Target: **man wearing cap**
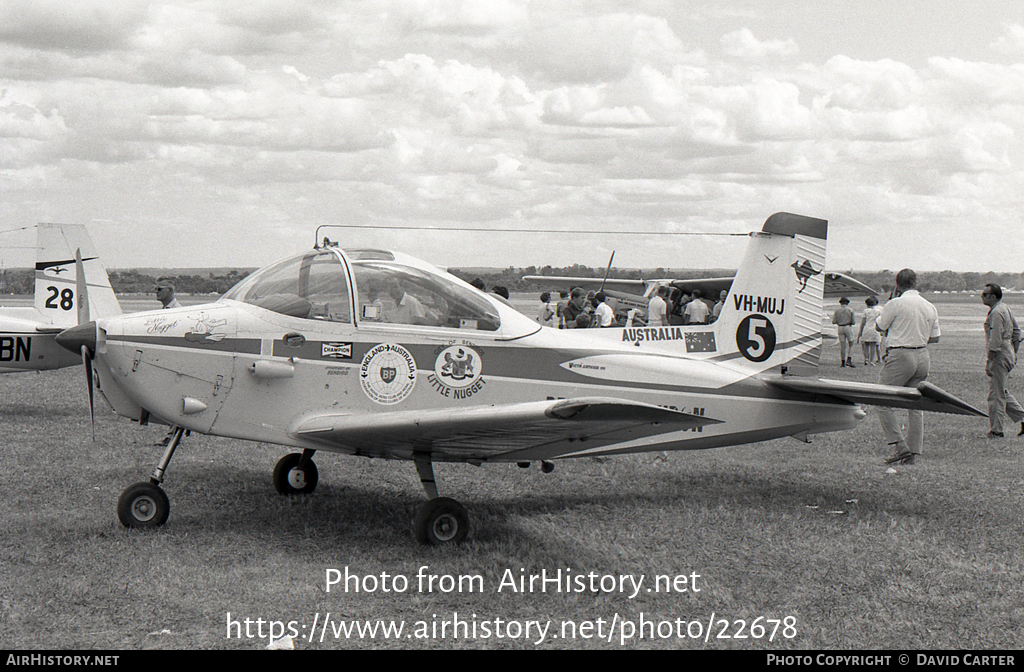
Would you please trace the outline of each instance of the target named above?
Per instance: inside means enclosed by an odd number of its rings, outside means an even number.
[[[837,336],[839,341],[841,353],[841,367],[854,367],[852,360],[852,351],[855,340],[853,329],[855,322],[855,314],[849,306],[849,299],[844,296],[839,300],[840,306],[833,312],[832,323],[837,325]]]
[[[174,284],[166,281],[160,281],[154,289],[155,290],[157,299],[161,302],[164,309],[178,308],[182,305],[175,299],[175,289]]]
[[[916,289],[916,273],[911,269],[903,269],[897,275],[894,297],[887,302],[875,323],[880,332],[887,335],[887,347],[878,383],[897,386],[916,387],[927,378],[930,362],[927,344],[939,342],[940,333],[937,310],[933,305],[921,296]],[[908,410],[907,435],[902,431],[892,408],[880,407],[877,412],[886,443],[894,448],[893,454],[886,459],[886,463],[913,464],[916,455],[921,454],[923,445],[923,410]]]

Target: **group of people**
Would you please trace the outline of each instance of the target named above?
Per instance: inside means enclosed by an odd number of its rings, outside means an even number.
[[[560,328],[578,328],[624,326],[632,326],[633,315],[627,318],[628,324],[617,323],[615,310],[604,291],[587,293],[578,286],[568,291],[559,292],[557,301],[551,291],[545,291],[540,296],[541,306],[536,320],[544,325]],[[718,301],[713,306],[702,298],[700,290],[695,290],[690,294],[685,294],[673,310],[681,317],[682,324],[708,324],[718,319],[728,291],[722,291]],[[673,309],[669,303],[671,287],[663,285],[655,290],[648,302],[646,325],[651,327],[668,326],[670,313]]]
[[[575,287],[570,291],[561,291],[556,302],[551,292],[545,291],[540,295],[541,305],[537,319],[542,325],[563,329],[567,329],[615,326],[615,311],[609,303],[607,295],[603,291],[587,294],[579,287]]]
[[[729,291],[722,290],[716,303],[712,306],[702,298],[702,292],[696,288],[692,293],[684,294],[675,309],[676,313],[681,316],[683,324],[708,324],[717,321]],[[653,292],[648,304],[648,313],[647,326],[669,326],[669,306],[668,301],[672,288],[666,285],[661,285]]]
[[[840,345],[841,367],[854,367],[853,358],[854,342],[861,343],[865,366],[871,366],[881,364],[882,336],[875,327],[875,321],[882,311],[877,307],[878,301],[872,296],[865,300],[866,306],[856,338],[854,336],[854,328],[856,324],[855,312],[849,307],[850,300],[844,296],[840,300],[840,306],[833,313],[832,321],[837,327],[837,336]]]
[[[864,347],[865,363],[873,362],[868,352],[873,352],[884,338],[882,362],[878,383],[897,386],[916,387],[927,378],[930,364],[928,345],[939,341],[940,333],[937,309],[916,290],[916,273],[911,269],[903,269],[897,274],[894,295],[879,311],[875,299],[869,298],[858,338]],[[1019,326],[1007,306],[1002,303],[1002,288],[991,282],[984,289],[980,298],[990,309],[984,325],[987,354],[986,374],[989,378],[988,411],[990,426],[986,439],[1004,438],[1017,422],[1021,424],[1018,436],[1024,435],[1024,410],[1008,389],[1008,380],[1015,363],[1021,337]],[[892,464],[912,464],[923,449],[923,410],[909,410],[905,433],[901,427],[892,408],[880,407],[877,412],[886,443],[894,450],[885,463]],[[842,366],[852,366],[853,328],[855,319],[844,296],[832,319],[839,332]]]

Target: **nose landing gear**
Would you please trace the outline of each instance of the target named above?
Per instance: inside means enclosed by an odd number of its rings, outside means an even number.
[[[165,453],[149,481],[136,483],[125,489],[119,497],[117,511],[120,522],[127,528],[152,528],[161,526],[167,521],[169,514],[169,500],[166,494],[158,485],[163,481],[165,472],[173,455],[185,432],[184,428],[175,427],[169,439]]]

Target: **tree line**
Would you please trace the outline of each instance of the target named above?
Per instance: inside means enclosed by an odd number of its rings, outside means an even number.
[[[241,280],[251,271],[233,269],[222,275],[209,273],[205,276],[184,274],[154,276],[134,269],[119,271],[109,271],[108,276],[114,292],[119,295],[151,293],[159,281],[169,281],[174,285],[177,293],[221,295]],[[12,269],[0,271],[0,294],[32,294],[34,290],[34,269]]]

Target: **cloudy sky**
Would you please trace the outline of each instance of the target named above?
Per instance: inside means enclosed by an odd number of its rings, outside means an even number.
[[[346,246],[397,247],[440,265],[603,265],[613,249],[622,267],[735,267],[742,250],[742,237],[641,234],[753,231],[774,211],[797,212],[830,220],[829,268],[1024,271],[1024,3],[1017,0],[831,0],[532,0],[170,0],[4,0],[0,5],[0,231],[47,221],[86,223],[109,267],[256,266],[310,246],[318,224],[484,228],[491,232],[349,229],[329,232]],[[0,261],[6,266],[28,265],[32,253],[8,248]],[[34,233],[0,234],[0,246],[31,246]]]

